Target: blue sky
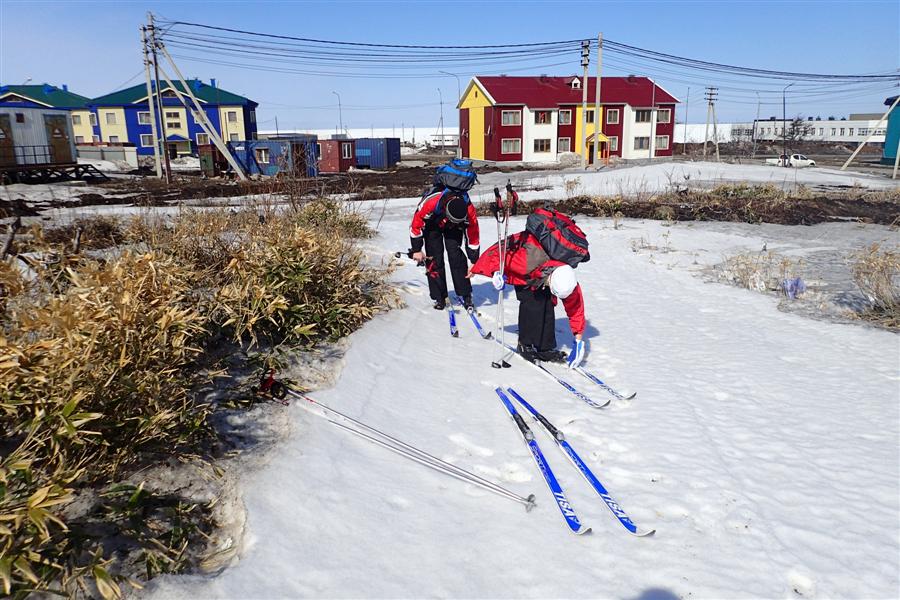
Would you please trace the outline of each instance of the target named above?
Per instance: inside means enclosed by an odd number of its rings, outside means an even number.
[[[758,0],[754,2],[533,2],[524,1],[358,2],[165,2],[0,0],[0,83],[19,84],[30,78],[36,83],[68,84],[70,90],[92,97],[143,81],[139,32],[149,9],[163,18],[286,35],[361,42],[442,45],[521,43],[595,37],[600,30],[607,39],[677,55],[735,65],[799,72],[834,73],[868,73],[895,70],[900,66],[900,2],[777,2]],[[276,115],[281,128],[332,128],[338,120],[335,90],[342,96],[344,124],[351,127],[437,126],[440,111],[438,88],[444,99],[445,124],[455,126],[456,78],[445,75],[410,80],[342,78],[278,73],[179,60],[184,75],[217,79],[221,87],[259,101],[260,129],[273,128]],[[758,109],[752,81],[723,81],[713,75],[660,73],[648,65],[643,72],[610,56],[604,62],[604,75],[650,74],[684,102],[691,86],[689,122],[703,122],[702,85],[737,86],[747,91],[723,92],[717,110],[720,121],[752,119]],[[887,83],[859,91],[814,98],[788,98],[788,114],[839,116],[852,112],[879,112],[885,97],[893,92]],[[534,73],[571,74],[580,70],[577,50],[564,66],[536,68]],[[781,98],[769,93],[761,116],[781,115]],[[447,66],[465,81],[475,73]],[[678,121],[684,120],[684,104],[678,110]]]

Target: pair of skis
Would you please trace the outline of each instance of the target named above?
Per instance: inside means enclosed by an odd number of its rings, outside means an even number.
[[[535,439],[533,433],[508,397],[507,392],[532,415],[535,421],[539,422],[573,464],[601,498],[622,526],[631,534],[640,537],[652,535],[656,531],[638,528],[623,509],[611,497],[606,489],[568,442],[561,431],[557,428],[512,388],[505,389],[498,387],[495,391],[512,419],[516,424],[537,465],[550,489],[559,509],[571,531],[579,535],[588,533],[592,530],[582,524],[567,498]]]

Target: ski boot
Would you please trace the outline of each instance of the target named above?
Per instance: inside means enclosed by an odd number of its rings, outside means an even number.
[[[445,310],[447,302],[447,298],[442,298],[444,299],[435,300],[433,306],[434,310],[441,310],[439,311]]]
[[[517,353],[524,359],[529,362],[533,363],[539,360],[538,353],[537,349],[531,345],[526,346],[519,343],[517,345]]]
[[[462,300],[465,310],[469,313],[475,313],[475,307],[471,295],[467,295],[463,296]]]
[[[536,353],[538,360],[542,362],[567,363],[567,356],[565,352],[553,349],[553,350],[539,351]]]

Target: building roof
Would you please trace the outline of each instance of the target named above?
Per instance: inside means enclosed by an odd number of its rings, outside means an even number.
[[[581,103],[583,91],[581,87],[573,88],[571,84],[573,80],[582,80],[577,75],[563,77],[537,76],[520,77],[498,76],[476,76],[477,80],[496,104],[523,104],[533,108],[553,108],[559,105]],[[654,98],[654,85],[656,103],[677,103],[678,99],[647,77],[602,77],[601,101],[605,104],[629,104],[633,106],[650,106]],[[595,103],[596,77],[588,77],[588,103]]]
[[[202,102],[217,105],[249,105],[254,107],[258,104],[247,98],[227,91],[213,85],[205,83],[197,79],[187,80],[192,93]],[[144,101],[147,96],[146,84],[140,84],[93,99],[90,104],[100,106],[124,106]],[[176,87],[183,95],[185,92],[184,85],[179,82],[175,82]],[[162,82],[160,88],[164,92],[171,88],[167,82]]]
[[[83,108],[91,99],[71,92],[66,89],[60,88],[46,83],[39,85],[6,85],[0,86],[0,98],[9,94],[13,94],[43,105],[55,108]]]

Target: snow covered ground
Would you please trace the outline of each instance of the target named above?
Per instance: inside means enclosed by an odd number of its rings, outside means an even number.
[[[628,221],[616,231],[606,219],[582,219],[592,245],[593,260],[577,269],[586,295],[589,322],[587,367],[614,386],[639,392],[635,400],[594,411],[529,366],[519,363],[501,372],[489,367],[497,345],[480,339],[464,315],[459,316],[460,338],[450,339],[445,315],[431,310],[423,272],[406,261],[395,276],[409,306],[378,317],[352,336],[337,385],[311,394],[320,401],[521,494],[535,493],[539,505],[528,514],[520,505],[411,462],[345,432],[296,404],[286,407],[294,427],[267,465],[246,474],[242,485],[248,521],[237,563],[215,576],[160,577],[148,586],[151,598],[406,598],[421,597],[512,598],[897,598],[900,594],[897,559],[900,554],[900,346],[897,335],[864,326],[834,324],[779,311],[774,297],[705,281],[695,271],[741,249],[759,250],[767,239],[752,230],[702,225],[665,229],[658,222]],[[594,533],[579,537],[570,534],[515,427],[492,390],[510,384],[557,425],[637,525],[658,529],[652,538],[631,538],[538,426],[534,432],[577,512]],[[376,260],[407,246],[409,202],[390,203],[370,248]],[[475,283],[484,325],[494,328],[496,311],[489,282]],[[632,241],[641,237],[659,246],[668,231],[669,252],[634,251]],[[571,382],[599,400],[605,393],[580,378]],[[514,338],[517,302],[506,302],[506,319]],[[872,237],[897,241],[888,228],[865,226]],[[830,224],[823,246],[853,224]],[[571,339],[560,309],[557,324],[561,344]],[[482,220],[483,240],[495,240],[494,223]],[[524,218],[516,218],[510,231],[522,229]]]

